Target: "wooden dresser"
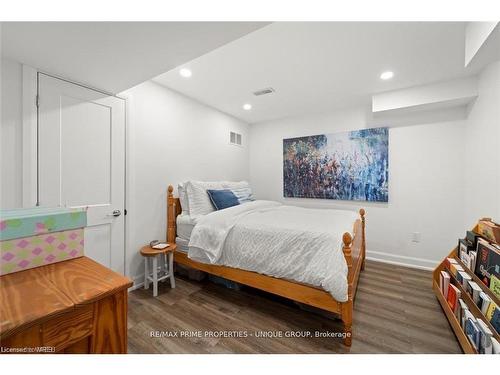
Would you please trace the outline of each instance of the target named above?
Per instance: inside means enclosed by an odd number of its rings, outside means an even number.
[[[86,257],[73,259],[3,276],[0,277],[0,353],[28,353],[32,352],[65,353],[127,353],[127,289],[133,284],[129,279],[105,267]]]

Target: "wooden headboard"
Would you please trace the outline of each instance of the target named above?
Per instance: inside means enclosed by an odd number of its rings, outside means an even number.
[[[179,198],[175,198],[173,195],[173,186],[169,184],[168,188],[167,203],[167,243],[175,243],[176,235],[176,218],[182,211],[182,209]]]

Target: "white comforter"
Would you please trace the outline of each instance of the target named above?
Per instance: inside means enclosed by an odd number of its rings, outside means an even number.
[[[335,299],[342,302],[347,300],[347,267],[342,250],[342,236],[344,232],[352,232],[353,224],[357,217],[356,213],[350,211],[326,209],[310,209],[283,205],[277,202],[259,200],[207,214],[199,219],[191,234],[188,257],[199,262],[223,265],[238,268],[321,287],[332,294]]]

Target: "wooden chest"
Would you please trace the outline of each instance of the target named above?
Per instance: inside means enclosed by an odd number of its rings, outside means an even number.
[[[0,353],[127,353],[127,289],[133,284],[129,279],[110,270],[86,257],[82,257],[7,275],[0,277]]]

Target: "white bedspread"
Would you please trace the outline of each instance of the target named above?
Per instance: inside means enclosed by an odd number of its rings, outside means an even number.
[[[351,211],[324,209],[310,209],[283,205],[277,202],[259,200],[211,213],[199,219],[191,234],[188,257],[199,262],[223,265],[238,268],[321,287],[332,294],[336,300],[343,302],[347,300],[347,266],[342,250],[342,236],[344,232],[352,232],[353,224],[357,217],[356,213]]]

